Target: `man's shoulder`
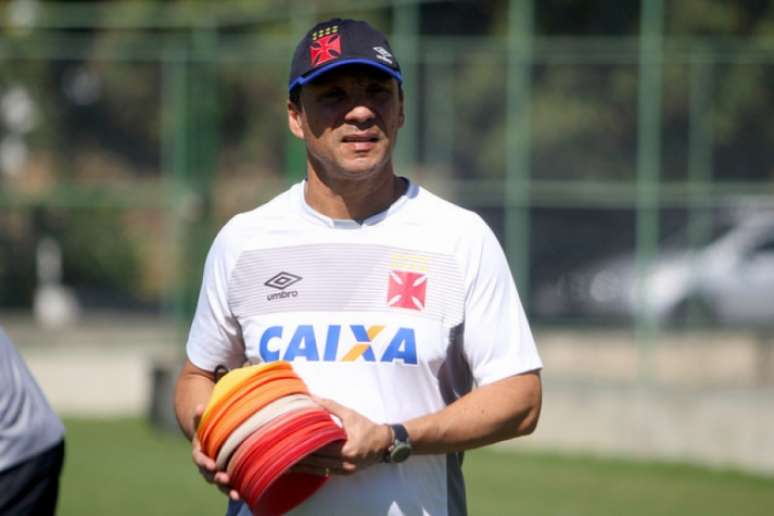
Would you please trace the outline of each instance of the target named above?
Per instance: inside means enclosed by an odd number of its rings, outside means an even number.
[[[473,211],[448,200],[432,192],[426,188],[420,186],[417,187],[415,216],[419,218],[429,225],[437,226],[442,229],[446,228],[455,232],[479,231],[487,226],[479,214]]]
[[[277,195],[270,200],[250,210],[238,213],[235,215],[222,227],[221,232],[231,236],[237,236],[241,234],[252,234],[274,228],[286,221],[291,213],[290,205],[291,203],[291,194],[295,186]]]
[[[414,226],[414,231],[404,233],[408,235],[413,235],[418,246],[428,249],[433,249],[455,257],[466,269],[468,264],[476,264],[483,250],[498,243],[497,238],[487,222],[476,212],[445,199],[422,187],[418,187],[407,226]]]
[[[292,224],[291,196],[292,188],[281,193],[265,203],[251,210],[236,214],[221,227],[213,243],[213,248],[232,254],[238,254],[243,250],[257,243],[268,241],[272,232],[281,231]]]

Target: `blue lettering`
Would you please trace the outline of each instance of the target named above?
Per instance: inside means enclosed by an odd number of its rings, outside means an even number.
[[[363,352],[360,356],[366,361],[371,362],[377,361],[372,348],[370,345],[370,340],[367,329],[362,325],[350,325],[350,327],[356,340],[360,344],[369,344],[367,348]]]
[[[261,337],[259,351],[261,358],[264,362],[271,362],[279,360],[280,356],[279,351],[273,351],[268,348],[269,341],[274,338],[281,338],[283,330],[282,326],[272,326],[265,330]]]
[[[330,325],[328,329],[324,354],[324,361],[335,361],[337,356],[337,352],[340,334],[341,326],[337,325]]]
[[[294,334],[284,355],[284,360],[288,361],[292,361],[298,356],[304,357],[309,361],[319,361],[317,346],[314,331],[312,325],[299,325]]]
[[[350,327],[356,340],[356,342],[361,343],[369,343],[370,341],[367,330],[364,325],[350,325]]]
[[[391,362],[400,359],[406,364],[417,364],[415,337],[413,329],[409,328],[400,328],[389,344],[381,359],[382,362]]]
[[[361,355],[365,361],[371,362],[375,362],[376,360],[372,347],[369,345]]]
[[[331,362],[339,360],[350,361],[360,358],[367,362],[377,362],[369,333],[375,338],[381,331],[384,326],[373,326],[369,329],[364,325],[354,325],[349,325],[356,342],[351,350],[342,358],[338,357],[338,350],[341,337],[341,325],[328,325],[326,333],[323,360],[327,362]],[[414,329],[410,328],[399,328],[389,343],[381,357],[380,362],[394,362],[399,360],[408,365],[417,365],[416,339]],[[294,332],[282,359],[292,361],[298,358],[303,358],[308,361],[319,361],[320,357],[313,325],[299,325]],[[282,349],[283,326],[271,326],[266,329],[261,336],[259,346],[259,353],[263,362],[270,362],[280,360]],[[275,349],[271,349],[273,339],[280,339]]]

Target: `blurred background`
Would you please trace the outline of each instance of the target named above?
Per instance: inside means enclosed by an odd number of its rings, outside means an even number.
[[[83,514],[106,510],[74,496],[95,464],[86,459],[105,434],[128,428],[142,435],[132,454],[155,447],[178,450],[164,461],[182,460],[179,476],[189,474],[187,445],[174,435],[170,389],[180,361],[208,247],[219,227],[235,214],[261,204],[304,176],[304,150],[286,131],[286,87],[290,55],[300,37],[317,21],[334,16],[364,18],[387,33],[404,71],[407,121],[397,148],[397,170],[440,195],[482,214],[504,246],[546,366],[544,413],[536,435],[515,443],[515,466],[502,474],[516,476],[529,463],[578,470],[577,486],[598,460],[625,460],[600,466],[599,490],[642,463],[691,464],[707,475],[730,469],[764,491],[774,492],[774,103],[774,2],[763,0],[538,0],[440,1],[428,0],[43,2],[36,0],[5,0],[0,11],[0,319],[68,427],[71,443],[63,493],[63,514]],[[529,514],[618,514],[635,506],[645,514],[754,514],[774,501],[743,490],[720,494],[715,485],[742,485],[738,479],[710,477],[708,492],[658,500],[644,491],[620,506],[607,507],[584,486],[568,507],[539,504]],[[502,504],[486,509],[488,481],[471,487],[472,514],[501,514]],[[654,494],[675,485],[677,472],[653,469]],[[473,456],[470,467],[492,472],[501,454]],[[146,512],[171,515],[169,506],[151,504]],[[706,508],[674,508],[700,499],[710,500]],[[191,491],[207,490],[192,470]],[[546,474],[556,482],[555,471],[537,470],[524,483]],[[119,476],[129,506],[139,503]],[[120,494],[107,493],[104,504],[112,504]]]

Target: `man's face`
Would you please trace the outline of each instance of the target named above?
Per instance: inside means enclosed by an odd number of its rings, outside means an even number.
[[[353,65],[340,67],[301,87],[300,106],[288,103],[289,123],[292,133],[305,141],[310,160],[317,171],[342,179],[365,179],[385,169],[391,162],[391,156],[398,130],[404,123],[403,104],[397,80],[371,67]]]

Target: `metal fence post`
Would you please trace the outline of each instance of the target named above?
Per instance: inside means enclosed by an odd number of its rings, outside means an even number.
[[[505,148],[505,220],[504,245],[524,306],[529,307],[530,287],[529,283],[530,197],[529,189],[530,175],[531,115],[531,85],[533,54],[533,25],[534,0],[511,0],[509,6],[507,46],[506,131]]]
[[[195,308],[205,256],[213,237],[211,223],[212,188],[217,167],[220,136],[217,73],[217,28],[210,26],[193,28],[188,41],[190,58],[186,62],[187,78],[185,106],[185,121],[180,130],[186,132],[185,148],[179,152],[185,152],[185,163],[178,176],[183,179],[178,183],[184,191],[181,207],[182,219],[180,232],[183,252],[180,270],[182,284],[179,288],[178,312],[185,321],[191,317]]]
[[[403,4],[396,3],[394,7],[394,28],[391,40],[395,48],[395,54],[398,56],[403,77],[405,124],[401,130],[396,150],[396,165],[395,170],[398,175],[408,175],[414,178],[418,168],[419,108],[419,90],[417,86],[419,82],[419,52],[420,44],[419,7],[417,3]]]
[[[636,196],[636,208],[637,295],[639,310],[636,317],[635,329],[640,347],[641,378],[646,380],[649,375],[651,355],[650,348],[658,328],[658,321],[648,298],[647,275],[658,249],[659,221],[659,194],[658,187],[661,174],[662,45],[663,29],[663,0],[642,0],[641,6],[639,53],[638,126]]]
[[[162,131],[161,135],[162,155],[162,170],[166,195],[167,216],[166,225],[167,237],[171,247],[166,265],[170,284],[163,301],[165,309],[170,311],[175,319],[177,328],[182,328],[185,323],[185,278],[181,273],[184,255],[181,250],[185,242],[184,233],[185,201],[187,197],[186,174],[189,166],[188,135],[188,53],[187,48],[176,41],[165,52],[160,63],[162,67]]]
[[[711,105],[713,64],[710,57],[699,51],[693,53],[690,65],[689,147],[688,160],[691,198],[688,228],[689,244],[693,246],[700,245],[705,242],[711,230],[711,213],[706,204],[712,180],[712,167],[713,127]]]
[[[303,180],[306,176],[306,150],[303,142],[286,130],[285,169],[285,175],[288,184],[293,184]],[[289,6],[291,10],[290,17],[291,41],[296,42],[314,25],[316,17],[316,4],[312,2],[290,2]],[[291,47],[291,52],[295,51],[295,47]],[[290,54],[288,57],[288,64],[290,61]]]

